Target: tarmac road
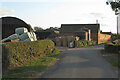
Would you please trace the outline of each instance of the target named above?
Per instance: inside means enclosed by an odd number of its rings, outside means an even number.
[[[115,72],[110,64],[104,60],[100,53],[100,50],[103,49],[103,46],[91,46],[93,47],[79,48],[70,48],[62,54],[62,58],[61,56],[60,59],[56,64],[52,66],[42,75],[37,77],[38,78],[118,78],[117,72]]]

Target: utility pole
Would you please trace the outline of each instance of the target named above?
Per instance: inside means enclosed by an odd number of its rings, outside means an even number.
[[[115,12],[116,16],[117,14],[117,40],[118,38],[118,34],[119,36],[118,29],[118,15],[119,13],[116,7]],[[115,0],[115,5],[117,8],[117,1]]]
[[[117,40],[119,36],[118,35],[119,35],[118,30],[118,14],[117,16]]]

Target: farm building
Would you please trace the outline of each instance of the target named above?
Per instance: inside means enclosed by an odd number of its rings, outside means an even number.
[[[31,26],[27,24],[27,23],[20,19],[15,17],[4,17],[0,18],[0,20],[3,22],[1,23],[0,23],[2,26],[2,39],[6,38],[11,35],[15,33],[15,29],[20,27],[24,27],[28,29],[28,31],[31,31],[33,29],[30,27]]]
[[[39,30],[35,31],[35,32],[37,36],[37,39],[41,40],[46,39],[51,39],[51,40],[55,39],[55,36],[56,38],[59,34],[59,30]]]
[[[87,40],[91,41],[95,41],[96,43],[97,44],[109,41],[111,37],[111,35],[110,34],[102,33],[101,34],[100,28],[100,24],[62,24],[61,27],[60,32],[61,36],[76,36],[80,37],[80,40],[84,39]]]

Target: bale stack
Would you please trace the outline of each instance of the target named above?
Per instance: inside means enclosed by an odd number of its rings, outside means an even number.
[[[15,32],[17,33],[15,34],[18,34],[21,41],[36,41],[37,40],[36,36],[34,32],[28,32],[27,28],[21,27],[23,28],[16,28]]]
[[[0,42],[4,42],[8,40],[12,40],[11,42],[13,41],[14,42],[13,40],[17,41],[37,41],[36,34],[33,32],[28,32],[27,28],[22,27],[20,28],[16,28],[15,30],[15,34],[10,35],[9,37],[5,38],[2,40]]]

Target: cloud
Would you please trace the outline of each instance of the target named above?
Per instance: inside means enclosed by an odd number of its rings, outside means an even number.
[[[16,11],[13,9],[9,9],[6,7],[2,7],[2,9],[0,9],[0,16],[9,16],[14,15],[12,14]]]
[[[35,26],[41,26],[43,28],[54,27],[58,27],[56,26],[60,27],[62,23],[63,24],[90,24],[88,23],[93,24],[95,24],[97,19],[98,19],[98,21],[101,25],[101,30],[102,28],[105,32],[106,31],[108,30],[107,27],[109,26],[109,31],[112,30],[114,30],[115,33],[116,28],[114,28],[116,25],[116,18],[113,11],[112,11],[111,7],[106,5],[105,0],[35,0],[32,2],[37,2],[37,1],[41,3],[44,2],[44,4],[52,3],[60,3],[62,2],[63,4],[54,8],[53,8],[49,10],[47,10],[47,9],[47,8],[44,9],[46,9],[45,13],[37,7],[39,11],[38,13],[33,14],[30,15],[33,15],[28,18],[27,18],[24,16],[20,16],[24,18],[25,18],[26,21],[32,23],[30,24],[34,27]],[[13,9],[4,8],[4,10],[3,8],[1,12],[0,10],[1,15],[11,15],[15,13],[15,10]],[[33,0],[27,0],[28,2],[30,2]],[[21,2],[22,2],[22,0],[16,0]],[[44,6],[46,7],[50,8],[48,6]],[[40,13],[39,12],[41,12],[43,12],[43,13],[38,14]],[[23,2],[26,1],[26,0],[24,0]],[[9,0],[5,0],[7,1]],[[15,0],[11,0],[13,1]],[[55,4],[51,4],[53,5]]]
[[[87,2],[83,0],[77,0],[77,2],[74,0],[74,1],[64,5],[60,7],[56,7],[56,8],[43,14],[44,15],[37,15],[37,17],[40,17],[39,21],[40,26],[45,28],[47,27],[54,26],[52,27],[56,26],[60,26],[62,24],[95,24],[97,19],[98,19],[98,21],[101,25],[101,30],[106,31],[111,31],[116,32],[116,18],[113,11],[112,11],[110,7],[105,4],[104,4],[103,0],[100,2],[95,1],[97,0],[92,0],[92,2]],[[35,24],[39,24],[36,22],[38,21],[37,18]],[[86,6],[85,4],[86,2]],[[101,4],[98,4],[99,3]]]
[[[89,14],[95,17],[98,17],[104,19],[102,18],[106,18],[105,14],[101,13],[93,13],[95,12]]]
[[[67,2],[71,0],[1,0],[1,2],[45,2],[49,3],[54,2]]]

